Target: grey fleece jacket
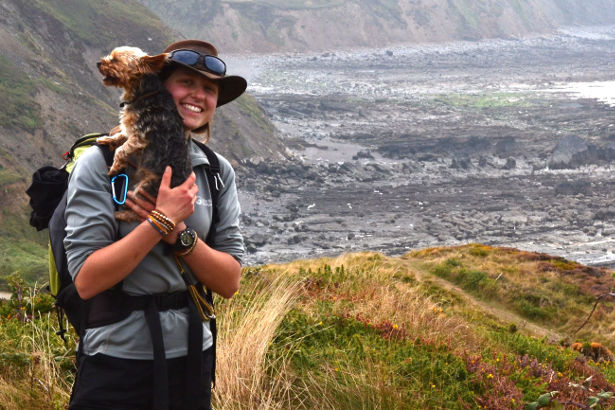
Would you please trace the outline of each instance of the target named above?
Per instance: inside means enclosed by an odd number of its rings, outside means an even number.
[[[114,219],[115,206],[112,198],[106,163],[99,148],[93,146],[80,156],[70,175],[65,216],[67,221],[65,245],[70,273],[74,279],[89,255],[95,251],[116,241],[118,228],[121,237],[128,234],[139,222],[119,222]],[[98,353],[120,358],[135,359],[153,359],[152,346],[143,311],[134,311],[125,320],[110,325],[87,329],[83,342],[83,353],[90,355]],[[166,245],[161,241],[123,281],[123,290],[130,294],[139,295],[181,291],[186,289],[175,261],[171,254],[166,251]],[[244,254],[243,240],[239,228],[240,207],[236,190],[234,170],[226,159],[218,154],[224,186],[219,196],[218,207],[220,221],[216,228],[215,249],[228,253],[241,262]],[[203,164],[208,164],[207,158],[196,144],[191,143],[190,154],[199,189],[194,213],[184,222],[197,231],[200,238],[205,238],[212,220],[212,201]],[[188,308],[160,312],[166,357],[173,358],[187,356]],[[204,322],[203,349],[209,348],[213,344],[209,324]]]

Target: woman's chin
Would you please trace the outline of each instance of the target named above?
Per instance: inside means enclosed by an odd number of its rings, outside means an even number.
[[[188,117],[184,117],[183,120],[184,128],[187,130],[192,130],[200,127],[204,125],[203,121],[194,119]]]

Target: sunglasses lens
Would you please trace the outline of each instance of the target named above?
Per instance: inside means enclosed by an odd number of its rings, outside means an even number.
[[[178,62],[189,65],[193,65],[196,64],[200,56],[199,54],[193,51],[187,50],[180,50],[172,53],[171,59]]]
[[[207,55],[203,55],[195,51],[189,50],[178,50],[171,53],[171,60],[198,68],[199,66],[212,73],[222,76],[224,76],[226,72],[226,64],[220,59],[214,56]],[[202,55],[203,59],[201,63],[199,60]]]
[[[221,60],[215,57],[211,56],[204,56],[204,60],[206,69],[211,72],[220,75],[225,75],[226,69],[226,67],[225,63]]]

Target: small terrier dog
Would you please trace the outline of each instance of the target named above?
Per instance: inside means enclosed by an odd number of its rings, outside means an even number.
[[[123,46],[115,48],[108,56],[102,58],[97,65],[105,85],[123,88],[120,116],[120,132],[110,136],[99,138],[97,142],[108,145],[115,150],[114,161],[108,175],[114,175],[123,169],[129,176],[129,188],[137,194],[144,192],[156,198],[162,174],[166,166],[170,165],[173,170],[171,186],[176,186],[182,183],[192,171],[187,139],[181,118],[172,97],[159,79],[158,74],[167,61],[168,54],[149,56],[139,48]],[[139,220],[138,216],[130,210],[115,213],[116,219],[128,221]]]

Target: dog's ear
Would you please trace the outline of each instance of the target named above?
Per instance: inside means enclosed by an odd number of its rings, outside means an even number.
[[[152,72],[159,72],[163,67],[168,57],[168,53],[162,53],[162,54],[151,56],[145,56],[140,59],[140,63],[143,64],[143,68]]]

